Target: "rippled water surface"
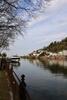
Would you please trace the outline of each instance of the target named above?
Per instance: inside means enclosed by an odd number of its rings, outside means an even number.
[[[31,96],[32,100],[67,100],[67,66],[66,68],[67,60],[65,63],[65,67],[64,64],[63,66],[64,62],[61,62],[62,66],[60,66],[57,64],[53,62],[52,61],[46,64],[41,62],[37,60],[30,61],[26,60],[21,60],[20,66],[15,67],[14,69],[15,71],[19,77],[19,79],[21,75],[24,74],[26,75],[26,79],[25,77],[26,80],[25,80],[27,84],[27,88]]]

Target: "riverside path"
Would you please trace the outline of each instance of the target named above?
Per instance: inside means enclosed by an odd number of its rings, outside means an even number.
[[[12,93],[10,87],[9,81],[7,75],[7,73],[6,72],[1,70],[0,73],[0,100],[13,100]]]

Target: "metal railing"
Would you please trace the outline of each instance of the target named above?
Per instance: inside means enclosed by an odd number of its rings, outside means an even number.
[[[19,85],[21,81],[18,77],[16,73],[14,72],[13,67],[10,63],[7,63],[6,68],[5,68],[8,75],[11,86],[13,94],[13,99],[16,100],[20,100],[24,98],[19,99],[21,98],[19,96],[20,94],[19,89],[20,91]],[[26,100],[31,100],[30,96],[27,90],[26,89],[25,87],[25,91],[26,95],[25,93],[26,97]],[[18,83],[17,81],[18,79]],[[22,89],[21,91],[23,91]]]

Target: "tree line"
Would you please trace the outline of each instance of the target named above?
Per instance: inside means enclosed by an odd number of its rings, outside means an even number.
[[[58,41],[51,42],[49,45],[49,46],[43,48],[43,50],[46,50],[52,52],[57,52],[55,53],[62,51],[63,50],[67,50],[67,36],[66,38],[62,40],[57,42]]]

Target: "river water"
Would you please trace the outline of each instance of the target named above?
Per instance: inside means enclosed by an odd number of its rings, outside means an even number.
[[[14,70],[17,74],[20,79],[21,77],[22,76],[20,75],[25,74],[26,78],[25,76],[25,81],[27,85],[27,89],[30,95],[32,100],[67,100],[67,61],[63,62],[60,62],[60,66],[57,64],[53,62],[55,61],[51,61],[48,63],[43,63],[38,60],[21,60],[20,65],[21,66],[14,67]]]

